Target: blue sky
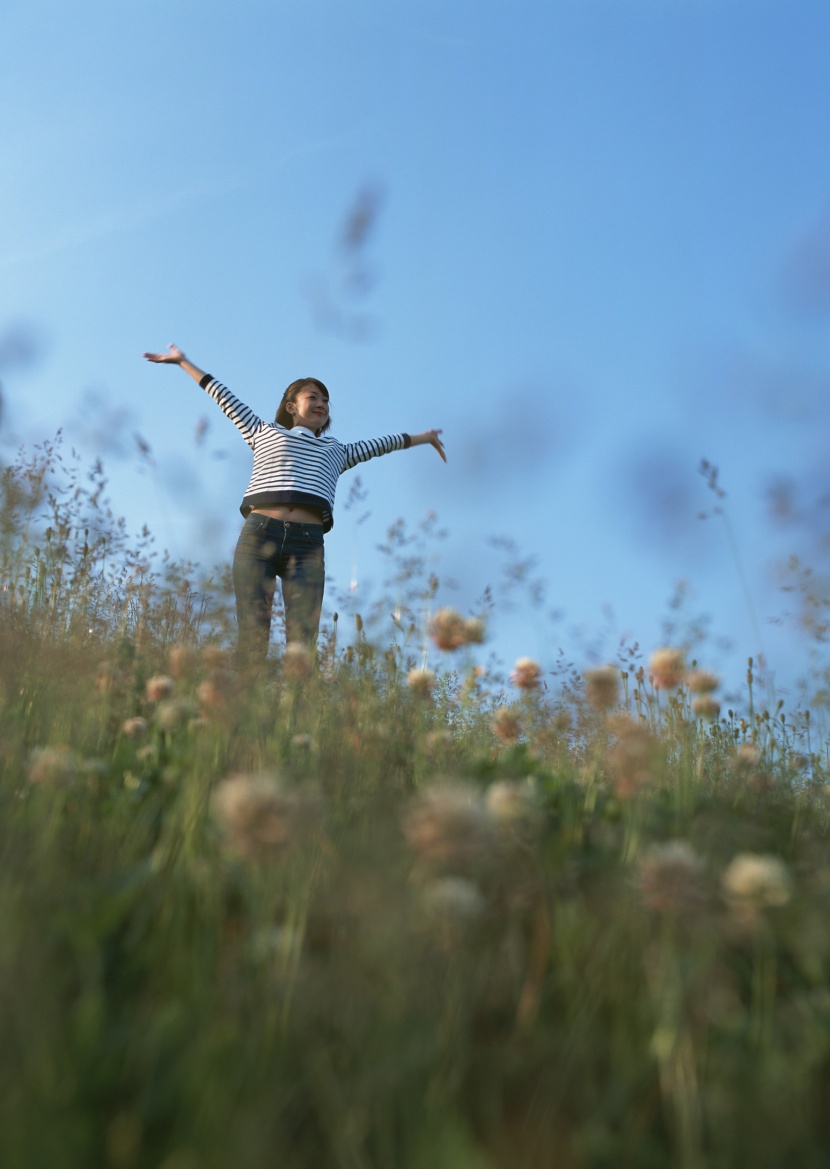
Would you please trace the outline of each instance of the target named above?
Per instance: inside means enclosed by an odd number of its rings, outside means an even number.
[[[830,10],[825,3],[766,0],[475,0],[295,0],[47,4],[7,0],[0,21],[4,63],[0,83],[0,374],[4,395],[0,456],[63,429],[72,443],[106,461],[113,503],[135,529],[147,521],[162,547],[212,563],[231,556],[250,467],[248,449],[216,408],[180,371],[143,364],[140,354],[173,341],[266,417],[290,380],[311,373],[330,386],[335,434],[344,439],[442,426],[450,462],[446,470],[428,448],[369,463],[360,475],[368,500],[347,511],[345,479],[327,552],[332,598],[356,579],[358,606],[384,572],[374,547],[399,515],[414,524],[434,510],[448,531],[436,570],[452,583],[440,597],[470,612],[487,584],[497,587],[509,554],[492,542],[509,537],[545,586],[543,604],[532,606],[520,588],[495,616],[492,642],[505,661],[526,653],[552,665],[561,647],[581,665],[613,656],[620,639],[656,646],[678,582],[686,581],[686,615],[708,615],[710,635],[701,655],[739,687],[745,656],[764,650],[784,689],[802,668],[808,650],[785,615],[796,601],[780,591],[779,560],[796,550],[823,573],[830,374],[826,327],[830,318]],[[720,517],[697,518],[716,502],[697,470],[702,457],[719,467],[735,547]],[[350,213],[368,205],[371,229],[357,247],[343,242]],[[772,523],[769,484],[787,501],[788,524]],[[151,446],[153,466],[140,456],[135,433]],[[30,359],[7,342],[29,337]]]

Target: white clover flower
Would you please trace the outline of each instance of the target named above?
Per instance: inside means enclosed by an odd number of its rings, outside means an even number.
[[[424,884],[421,891],[422,903],[428,912],[443,919],[464,923],[477,921],[484,915],[486,908],[486,900],[478,885],[466,877],[454,875],[449,875],[433,879]]]
[[[791,874],[785,862],[775,855],[744,853],[736,856],[729,864],[722,877],[723,887],[728,897],[735,903],[751,908],[779,907],[787,903],[792,896],[793,886]]]
[[[79,760],[73,751],[67,746],[61,746],[37,748],[30,753],[27,766],[27,777],[31,783],[38,786],[43,785],[64,784],[75,778],[79,769]]]
[[[156,675],[148,680],[146,684],[146,693],[147,699],[151,702],[159,702],[170,697],[173,693],[175,686],[173,678],[166,675]]]
[[[431,694],[435,684],[436,677],[434,671],[427,668],[413,668],[408,672],[406,680],[409,687],[413,693],[421,697],[427,697]]]

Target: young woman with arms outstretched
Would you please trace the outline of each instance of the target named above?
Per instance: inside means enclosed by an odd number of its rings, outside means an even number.
[[[414,446],[431,444],[446,463],[440,430],[428,430],[412,436],[402,433],[345,445],[325,434],[331,425],[328,389],[316,378],[302,378],[290,384],[283,395],[273,423],[264,421],[213,377],[197,367],[173,344],[166,353],[144,353],[150,362],[178,365],[201,385],[237,427],[254,453],[253,472],[240,509],[246,519],[233,556],[233,580],[236,600],[240,665],[253,666],[265,662],[270,638],[271,609],[277,576],[282,579],[287,641],[316,647],[325,581],[323,537],[333,526],[333,507],[338,477],[345,471],[370,458]]]

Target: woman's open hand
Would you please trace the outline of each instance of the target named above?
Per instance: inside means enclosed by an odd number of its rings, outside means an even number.
[[[432,445],[446,464],[447,461],[444,445],[440,437],[442,430],[438,429],[432,429],[411,437],[411,441],[412,445]]]
[[[186,359],[184,353],[177,347],[173,344],[169,344],[167,353],[154,353],[146,352],[143,354],[144,358],[152,362],[159,363],[165,363],[181,365]]]

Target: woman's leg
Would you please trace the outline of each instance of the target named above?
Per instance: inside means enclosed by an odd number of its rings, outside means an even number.
[[[276,578],[279,535],[275,532],[278,522],[253,513],[247,518],[237,543],[233,561],[233,580],[236,602],[238,629],[238,658],[240,667],[244,669],[262,665],[266,659],[270,639],[271,613]]]
[[[280,558],[279,568],[282,584],[286,630],[286,643],[300,642],[315,651],[321,614],[325,580],[324,551],[322,527],[317,525],[286,523],[286,537]]]

